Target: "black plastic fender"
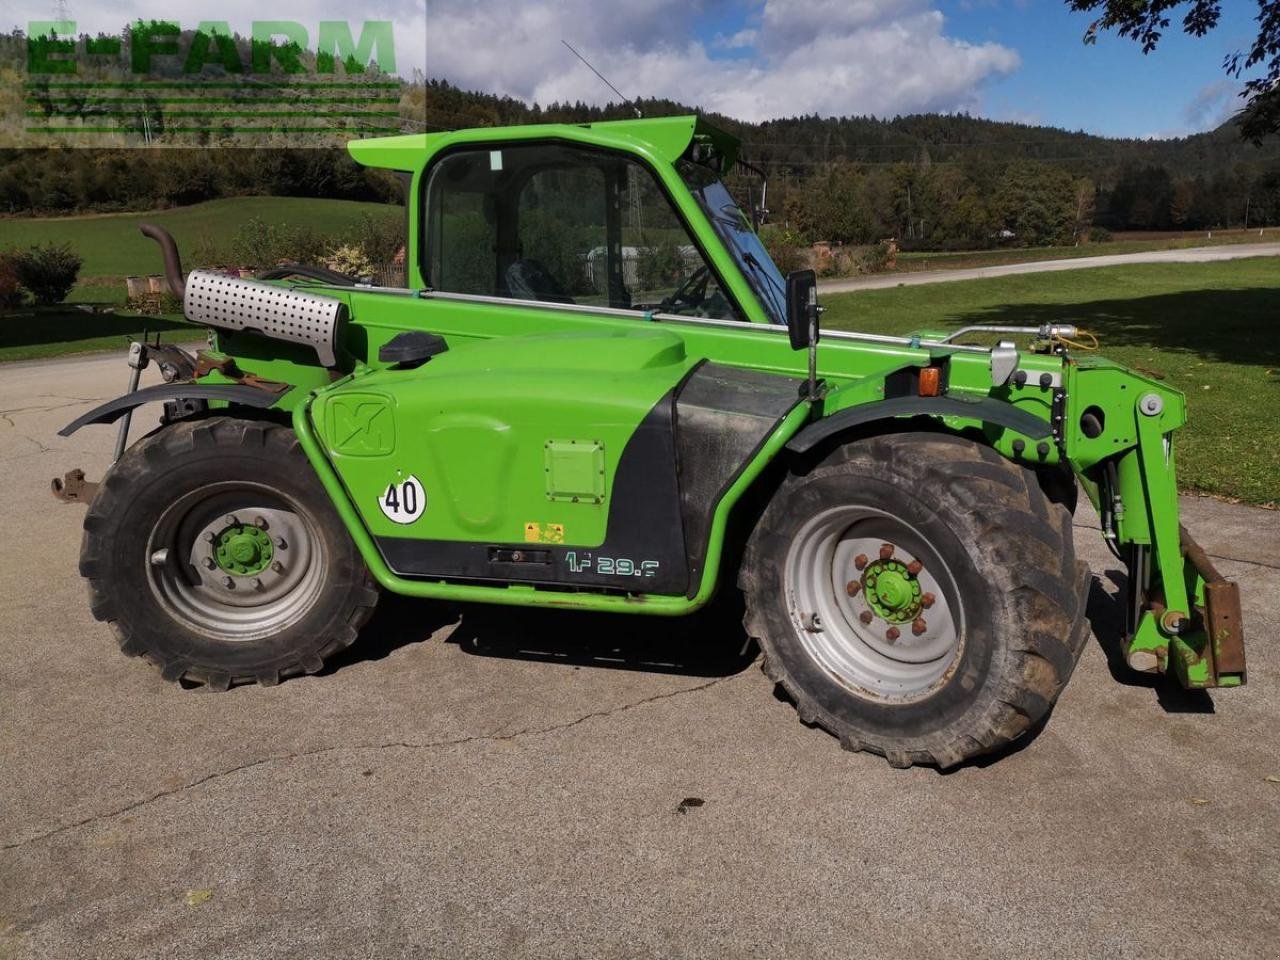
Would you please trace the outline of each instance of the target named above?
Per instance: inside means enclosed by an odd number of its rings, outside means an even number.
[[[787,449],[796,453],[805,453],[827,438],[852,427],[884,419],[908,416],[959,416],[1006,428],[1034,440],[1051,437],[1051,426],[1047,421],[1011,405],[993,399],[967,400],[945,397],[900,397],[848,408],[806,426],[787,443]]]
[[[89,411],[76,419],[58,432],[60,436],[70,436],[85,425],[115,422],[127,412],[147,403],[180,399],[225,401],[241,405],[264,409],[272,406],[290,391],[274,393],[246,385],[226,384],[200,385],[185,383],[155,385],[120,396]]]

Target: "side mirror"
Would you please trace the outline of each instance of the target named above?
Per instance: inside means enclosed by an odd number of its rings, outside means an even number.
[[[786,300],[787,324],[791,347],[795,350],[807,349],[819,341],[819,309],[817,301],[816,274],[812,269],[791,272],[786,278]]]

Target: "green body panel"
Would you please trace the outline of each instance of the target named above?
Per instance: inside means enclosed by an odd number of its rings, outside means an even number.
[[[626,330],[534,334],[459,345],[414,370],[376,370],[318,395],[310,413],[326,454],[353,497],[365,526],[376,536],[411,536],[422,539],[487,542],[522,542],[530,524],[558,526],[567,545],[598,546],[603,542],[610,503],[608,492],[624,447],[643,418],[685,375],[692,364],[679,337],[651,326]],[[410,532],[386,516],[377,504],[388,484],[416,475],[427,493],[428,507]],[[374,452],[363,447],[368,428],[392,432],[392,441]],[[379,418],[365,426],[371,410]]]
[[[798,403],[771,430],[714,501],[701,570],[685,596],[567,589],[396,576],[382,556],[377,537],[457,544],[553,543],[591,548],[604,543],[620,459],[640,426],[704,361],[796,381],[808,377],[806,353],[792,350],[674,166],[692,144],[711,143],[729,166],[737,155],[737,142],[694,117],[592,124],[483,129],[352,142],[348,149],[360,163],[410,173],[406,291],[298,283],[297,288],[342,300],[348,310],[337,372],[320,369],[311,351],[246,334],[218,332],[215,345],[243,371],[297,385],[279,402],[373,575],[388,589],[412,596],[665,614],[685,614],[707,602],[720,580],[726,525],[737,502],[798,432],[824,418],[901,396],[902,376],[931,365],[943,369],[945,397],[989,404],[971,415],[937,414],[936,425],[978,439],[1006,456],[1040,469],[1067,465],[1104,518],[1104,535],[1119,547],[1149,549],[1151,590],[1162,598],[1164,610],[1190,618],[1203,602],[1203,583],[1182,557],[1172,439],[1187,414],[1182,395],[1155,381],[1095,356],[1076,357],[1042,343],[1018,353],[1019,378],[993,384],[991,354],[918,341],[941,338],[923,331],[915,341],[889,343],[824,336],[817,353],[818,397]],[[494,298],[423,296],[422,194],[434,160],[454,148],[553,140],[623,153],[649,166],[748,323],[712,323]],[[1242,678],[1212,675],[1203,633],[1170,631],[1146,608],[1136,623],[1129,650],[1155,652],[1160,666],[1190,686],[1232,685]],[[442,335],[449,349],[412,370],[379,362],[379,348],[405,330]],[[385,510],[385,496],[411,477],[426,494],[419,517],[406,524]],[[989,411],[1011,408],[1053,427],[1047,443],[999,424]],[[916,598],[899,595],[891,571],[879,601],[908,618]],[[1087,410],[1103,425],[1097,436],[1086,435],[1081,421]],[[1139,405],[1149,395],[1159,398],[1160,413],[1147,417]]]
[[[292,420],[296,434],[375,579],[386,589],[408,596],[444,600],[674,616],[685,615],[703,607],[712,597],[720,579],[725,527],[733,506],[807,419],[808,410],[800,405],[780,424],[761,448],[758,455],[731,485],[717,507],[711,528],[704,575],[696,593],[690,597],[653,596],[641,594],[615,594],[541,590],[519,584],[499,587],[426,580],[410,580],[396,576],[387,565],[368,530],[364,527],[343,483],[330,464],[312,428],[308,400],[294,408]]]

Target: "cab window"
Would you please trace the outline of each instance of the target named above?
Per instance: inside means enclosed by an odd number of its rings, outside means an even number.
[[[741,319],[651,172],[636,162],[610,153],[560,144],[538,144],[453,152],[433,166],[425,193],[427,233],[422,267],[428,287],[444,292],[682,314],[727,319]]]

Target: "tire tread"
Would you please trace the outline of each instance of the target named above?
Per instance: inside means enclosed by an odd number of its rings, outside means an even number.
[[[946,434],[889,434],[837,448],[821,463],[792,478],[830,475],[880,463],[930,490],[951,490],[957,501],[972,505],[987,518],[985,542],[993,570],[1021,618],[1003,662],[995,694],[961,727],[908,738],[876,738],[830,714],[787,671],[784,658],[771,654],[774,644],[753,573],[763,564],[779,562],[765,545],[769,510],[748,544],[743,567],[746,632],[763,650],[762,668],[766,676],[784,689],[803,722],[816,724],[837,737],[845,750],[877,752],[895,767],[920,763],[946,768],[1007,746],[1047,717],[1074,669],[1090,632],[1085,610],[1090,575],[1086,565],[1075,560],[1069,511],[1047,499],[1033,472],[1009,461],[990,448]],[[778,492],[775,499],[788,497],[790,480]]]

